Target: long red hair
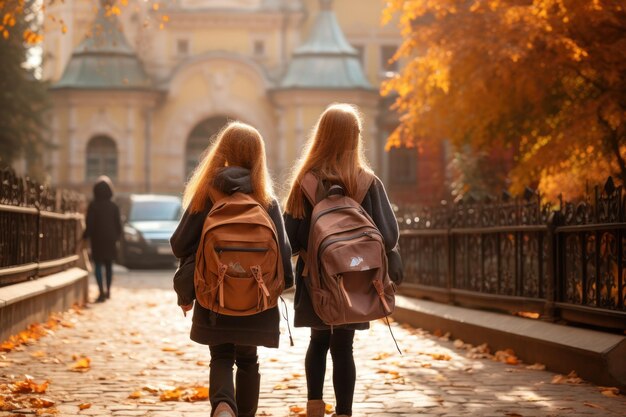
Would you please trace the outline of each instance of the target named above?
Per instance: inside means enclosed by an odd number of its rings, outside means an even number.
[[[183,207],[187,209],[192,213],[202,212],[207,206],[210,200],[221,193],[212,186],[214,179],[220,169],[227,166],[236,166],[249,169],[251,174],[252,190],[252,196],[266,208],[270,205],[273,199],[273,188],[267,167],[264,142],[261,135],[253,126],[237,121],[228,124],[219,132],[214,142],[205,152],[187,184],[183,196]]]
[[[296,218],[304,218],[304,196],[300,184],[303,176],[309,171],[313,172],[319,179],[326,179],[333,183],[338,183],[345,187],[347,195],[353,197],[357,190],[357,177],[363,171],[372,172],[364,155],[361,132],[362,128],[362,119],[358,108],[354,105],[342,103],[335,103],[326,108],[320,117],[307,142],[305,150],[292,173],[290,190],[285,205],[285,212]]]

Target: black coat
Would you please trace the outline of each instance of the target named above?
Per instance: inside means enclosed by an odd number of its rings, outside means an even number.
[[[196,302],[194,308],[190,339],[202,344],[213,345],[228,343],[257,346],[279,347],[279,326],[280,316],[278,306],[252,316],[229,316],[216,313],[204,308]],[[186,211],[170,241],[175,256],[181,260],[179,269],[174,280],[174,288],[177,293],[179,306],[191,304],[195,298],[195,290],[193,280],[193,273],[195,262],[195,255],[198,248],[204,221],[212,206],[210,201],[208,206],[203,212],[192,214]],[[249,170],[239,167],[229,167],[222,170],[214,180],[214,185],[224,193],[231,194],[237,191],[252,193]],[[276,226],[284,270],[285,288],[293,287],[293,273],[291,263],[291,250],[286,234],[278,202],[274,201],[267,211]]]
[[[389,276],[398,285],[402,279],[402,266],[397,248],[399,233],[397,221],[383,185],[379,179],[375,178],[366,195],[361,205],[370,216],[382,234],[389,261]],[[302,276],[304,265],[303,259],[299,255],[296,267],[296,289],[294,301],[295,312],[294,325],[298,327],[309,327],[317,329],[329,329],[314,311],[310,297]],[[303,195],[305,214],[303,219],[297,219],[288,214],[284,215],[285,226],[294,256],[302,249],[306,250],[308,244],[312,207],[308,200]],[[358,330],[369,329],[369,323],[356,323],[347,325],[341,327]]]
[[[121,237],[122,229],[119,207],[111,200],[113,194],[111,186],[108,180],[100,180],[95,184],[93,189],[94,199],[90,203],[87,210],[86,221],[86,227],[83,238],[90,240],[91,250],[93,260],[97,262],[113,261],[116,257],[116,242]]]

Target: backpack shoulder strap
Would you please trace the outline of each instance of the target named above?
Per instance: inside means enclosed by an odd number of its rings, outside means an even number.
[[[300,185],[302,190],[307,199],[308,199],[312,206],[315,206],[317,202],[317,198],[316,197],[319,181],[316,176],[309,171],[301,178]]]
[[[376,177],[372,174],[364,171],[359,175],[357,183],[357,192],[355,196],[354,200],[361,205],[370,188]]]

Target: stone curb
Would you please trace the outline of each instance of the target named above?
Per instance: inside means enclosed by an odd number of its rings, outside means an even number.
[[[75,303],[85,303],[87,299],[88,272],[79,268],[71,268],[64,271],[34,280],[8,286],[0,288],[0,342],[6,340],[12,335],[27,328],[30,324],[45,321],[50,313],[65,311]]]
[[[431,331],[451,332],[451,336],[476,345],[487,343],[492,350],[513,349],[518,357],[526,363],[544,363],[547,369],[566,374],[573,370],[581,377],[600,385],[615,386],[626,392],[626,336],[562,325],[490,312],[470,309],[402,296],[396,296],[396,308],[393,316],[398,322],[402,322]]]

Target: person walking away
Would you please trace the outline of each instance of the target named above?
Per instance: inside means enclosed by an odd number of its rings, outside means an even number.
[[[194,271],[202,268],[195,257],[208,257],[214,252],[231,260],[220,264],[221,278],[219,285],[225,284],[227,280],[236,280],[237,273],[246,273],[243,266],[247,257],[256,256],[251,249],[247,256],[244,251],[232,242],[226,247],[214,247],[207,252],[205,239],[214,239],[217,233],[210,232],[203,236],[203,229],[215,212],[211,210],[217,200],[216,212],[225,207],[225,196],[237,197],[236,193],[242,193],[250,196],[266,210],[275,228],[280,255],[277,259],[284,281],[284,289],[293,286],[293,274],[291,264],[291,250],[285,231],[279,204],[273,196],[273,190],[266,164],[265,148],[262,137],[255,128],[240,122],[231,122],[219,133],[214,143],[198,165],[185,189],[183,198],[184,214],[170,241],[174,254],[180,261],[180,266],[174,278],[174,287],[178,296],[178,304],[185,313],[194,307],[190,338],[196,342],[209,346],[211,356],[209,382],[209,394],[213,417],[254,417],[258,406],[260,379],[257,346],[277,348],[279,344],[279,311],[277,305],[255,314],[239,316],[227,314],[229,299],[236,304],[238,300],[231,299],[237,295],[221,287],[216,296],[208,300],[210,308],[206,308],[205,291],[196,294],[197,285],[205,285],[194,281]],[[233,253],[238,253],[242,262],[233,262]],[[262,288],[259,283],[258,297],[263,298]],[[234,384],[233,377],[233,364],[237,366]],[[205,290],[211,295],[217,286]]]
[[[96,181],[93,188],[93,199],[88,206],[86,218],[86,226],[83,236],[83,240],[89,240],[94,265],[95,275],[99,291],[99,295],[95,302],[102,302],[110,298],[112,282],[112,265],[116,255],[116,242],[121,238],[122,228],[119,207],[112,201],[113,193],[113,184],[108,176],[100,176]],[[105,271],[106,281],[104,283],[102,272],[103,267]]]
[[[325,413],[325,404],[322,397],[327,354],[330,349],[333,365],[333,384],[336,400],[336,417],[351,416],[356,379],[356,370],[353,353],[353,341],[356,330],[369,329],[369,322],[345,324],[331,327],[325,324],[316,313],[305,281],[307,277],[305,271],[310,269],[305,262],[308,247],[313,206],[306,197],[302,183],[308,173],[312,173],[317,180],[319,195],[327,195],[331,187],[341,186],[347,196],[358,202],[373,221],[383,238],[385,251],[389,260],[389,275],[396,284],[402,279],[401,263],[396,249],[399,233],[397,222],[383,185],[379,179],[375,177],[364,156],[361,134],[362,124],[357,107],[347,104],[333,104],[326,109],[320,117],[303,154],[292,175],[291,187],[286,201],[284,219],[288,236],[294,255],[299,255],[296,265],[295,327],[311,327],[310,341],[305,359],[305,369],[307,385],[307,417],[323,417]],[[359,191],[359,185],[364,183],[363,176],[370,176],[369,189]],[[362,201],[357,201],[357,194],[364,194]]]

